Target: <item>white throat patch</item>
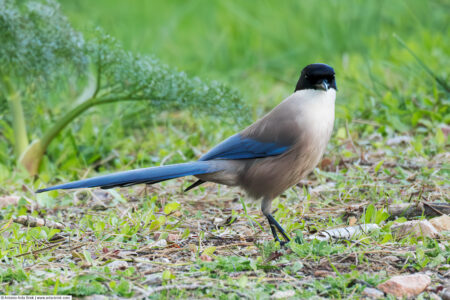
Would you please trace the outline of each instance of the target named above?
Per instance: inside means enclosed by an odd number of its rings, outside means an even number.
[[[331,130],[334,122],[336,90],[330,89],[326,91],[309,89],[297,91],[295,95],[301,110],[301,116],[298,117],[303,120],[298,120],[304,126],[312,126],[317,130],[323,129],[327,130],[331,126]]]

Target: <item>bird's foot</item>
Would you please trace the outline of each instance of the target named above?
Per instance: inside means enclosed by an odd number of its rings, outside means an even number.
[[[273,236],[275,240],[279,242],[281,246],[283,246],[290,242],[291,239],[289,237],[285,231],[282,227],[275,219],[271,214],[267,214],[266,216],[268,220],[271,230]],[[281,241],[278,235],[277,230],[283,237],[284,241]]]

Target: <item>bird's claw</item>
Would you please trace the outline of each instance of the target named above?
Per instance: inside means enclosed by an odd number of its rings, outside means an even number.
[[[291,239],[289,237],[282,227],[275,219],[271,214],[267,214],[266,216],[268,220],[271,230],[273,236],[275,240],[279,242],[281,246],[283,246],[289,243]],[[283,237],[284,241],[281,241],[278,235],[277,230]]]

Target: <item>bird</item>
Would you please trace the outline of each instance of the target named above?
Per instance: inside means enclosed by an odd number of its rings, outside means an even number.
[[[271,213],[271,202],[286,190],[295,185],[315,168],[324,153],[332,133],[335,117],[335,102],[337,90],[334,68],[324,63],[314,63],[303,67],[293,93],[281,102],[267,114],[240,132],[226,139],[214,147],[196,161],[170,165],[144,168],[110,174],[62,184],[37,190],[37,193],[60,189],[72,189],[100,187],[104,189],[129,186],[137,184],[153,184],[171,179],[192,175],[197,177],[197,181],[186,189],[187,191],[206,182],[211,182],[231,186],[237,186],[244,190],[249,197],[261,201],[261,211],[267,219],[274,239],[283,245],[289,242],[290,238],[284,229],[275,219]],[[282,235],[283,241],[279,238],[278,233]]]

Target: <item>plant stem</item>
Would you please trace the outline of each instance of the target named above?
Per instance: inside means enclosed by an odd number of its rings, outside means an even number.
[[[46,151],[48,146],[53,139],[74,119],[92,106],[122,101],[133,101],[148,100],[145,98],[140,98],[136,97],[124,96],[125,97],[109,98],[96,98],[92,97],[85,101],[84,101],[71,110],[58,120],[42,138],[42,139],[34,141],[26,150],[21,157],[20,161],[30,174],[31,175],[36,175],[42,158]]]
[[[83,102],[71,110],[58,120],[50,129],[50,130],[45,133],[41,140],[42,142],[42,146],[45,151],[48,146],[53,139],[58,135],[61,130],[65,127],[74,119],[83,112],[93,106],[93,98]]]
[[[42,142],[42,146],[45,151],[48,146],[53,139],[58,135],[60,131],[66,127],[69,123],[79,115],[91,107],[102,104],[105,104],[122,101],[134,101],[149,100],[144,98],[133,98],[91,98],[83,102],[67,113],[57,121],[43,137],[41,140]]]
[[[20,96],[19,93],[14,93],[16,94],[11,95],[9,99],[10,107],[12,112],[13,122],[13,127],[15,139],[15,144],[14,146],[16,155],[19,156],[24,152],[28,145],[28,140],[26,127],[24,114]]]
[[[22,105],[21,100],[20,92],[16,91],[13,87],[8,77],[3,77],[2,84],[5,90],[5,96],[10,106],[11,111],[12,115],[12,119],[14,135],[14,146],[15,152],[18,157],[25,151],[28,145],[27,129],[26,128],[25,118]]]

